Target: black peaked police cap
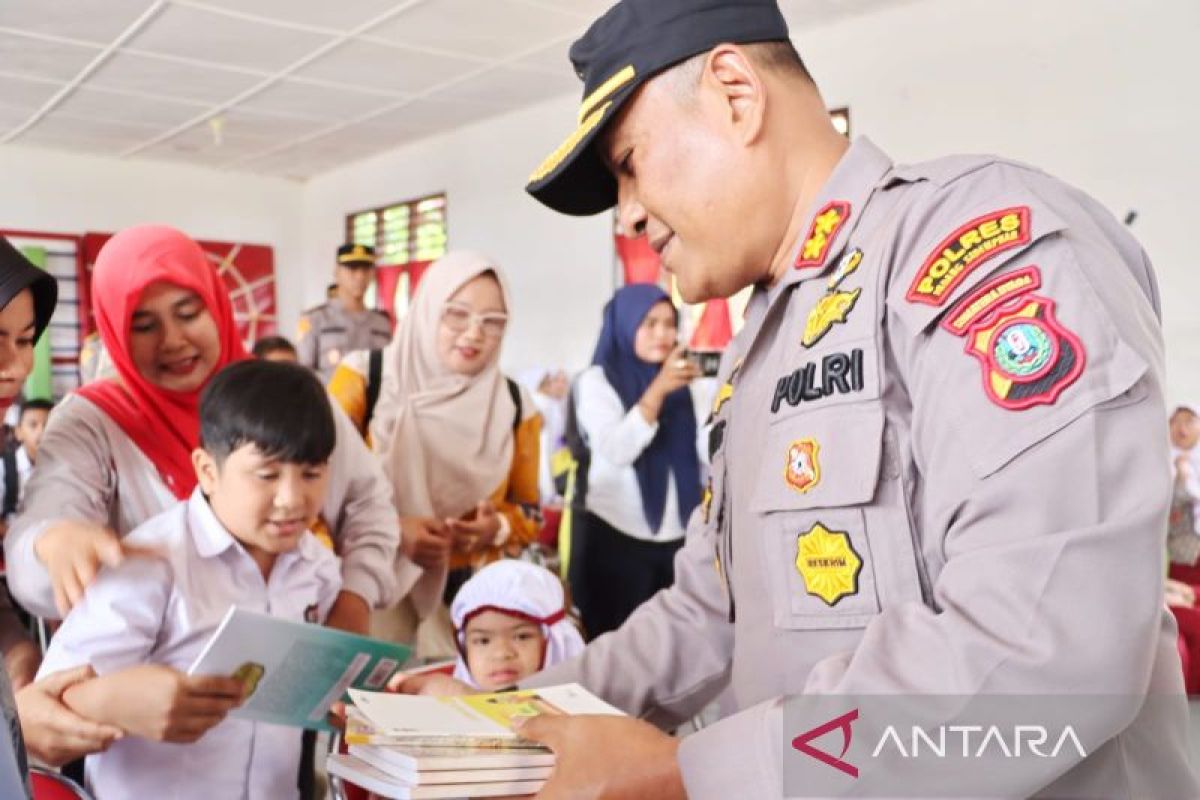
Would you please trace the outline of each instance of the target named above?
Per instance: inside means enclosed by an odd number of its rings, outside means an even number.
[[[525,189],[541,203],[559,212],[580,216],[594,214],[616,205],[616,182],[594,145],[599,135],[641,84],[665,69],[723,43],[740,44],[788,40],[788,28],[776,0],[621,0],[596,21],[570,49],[570,58],[584,87],[577,128],[532,174]]]
[[[362,244],[353,243],[340,246],[337,252],[337,264],[353,268],[375,266],[376,258],[374,247]]]

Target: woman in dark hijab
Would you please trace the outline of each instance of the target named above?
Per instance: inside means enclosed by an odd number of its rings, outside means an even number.
[[[106,748],[120,733],[118,729],[97,724],[76,715],[62,704],[61,696],[71,685],[95,676],[89,666],[54,674],[23,688],[14,699],[6,670],[0,668],[0,710],[5,730],[11,734],[13,760],[0,752],[0,765],[15,763],[17,771],[28,788],[26,748],[42,762],[60,764]],[[0,236],[0,417],[20,396],[24,382],[33,367],[34,345],[49,324],[57,299],[57,283],[52,276],[30,263],[11,243]],[[7,623],[11,609],[6,592],[0,595],[0,623]],[[0,735],[0,748],[9,745]]]
[[[585,497],[573,499],[569,569],[570,584],[587,633],[591,638],[620,626],[638,605],[673,583],[673,557],[683,541],[688,518],[701,500],[701,486],[696,419],[688,384],[699,374],[678,344],[678,316],[667,294],[656,285],[636,284],[620,288],[605,308],[603,326],[593,357],[593,366],[578,377],[573,392],[575,430],[586,447],[589,464],[583,484]]]

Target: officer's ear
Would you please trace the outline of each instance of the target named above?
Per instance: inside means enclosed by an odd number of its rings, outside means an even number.
[[[747,50],[735,44],[722,44],[709,51],[701,78],[701,88],[716,98],[726,120],[733,128],[741,144],[752,144],[762,135],[765,116],[766,93],[759,67],[754,62]]]

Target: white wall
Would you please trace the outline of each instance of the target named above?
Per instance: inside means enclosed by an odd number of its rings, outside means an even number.
[[[79,234],[88,231],[116,231],[135,224],[160,223],[173,225],[198,238],[272,245],[275,249],[277,277],[277,304],[285,333],[291,333],[300,308],[300,293],[296,288],[301,276],[302,247],[298,233],[303,186],[297,182],[157,162],[106,158],[5,145],[0,148],[0,228]]]
[[[312,179],[306,185],[303,216],[307,301],[320,302],[333,271],[333,256],[344,235],[346,214],[440,191],[447,192],[449,248],[489,252],[505,268],[513,293],[512,325],[504,343],[503,365],[511,370],[536,364],[563,364],[576,369],[586,364],[599,329],[601,308],[614,287],[611,223],[607,214],[585,219],[564,218],[542,207],[522,190],[528,175],[570,130],[579,98],[569,95],[485,121],[392,151]]]
[[[1157,265],[1164,294],[1169,357],[1169,387],[1174,396],[1200,397],[1200,316],[1192,309],[1200,293],[1200,272],[1192,242],[1200,176],[1197,36],[1200,32],[1200,3],[1190,0],[1131,3],[1125,0],[921,0],[812,30],[792,16],[794,39],[832,105],[850,105],[855,132],[869,135],[898,161],[913,161],[953,152],[994,152],[1034,163],[1094,194],[1120,216],[1134,208],[1140,213],[1134,229]],[[387,153],[308,182],[304,197],[305,297],[318,301],[330,271],[328,256],[341,238],[345,213],[439,190],[448,191],[451,247],[478,247],[493,252],[514,276],[519,303],[505,359],[507,366],[561,362],[577,366],[586,359],[612,275],[608,219],[570,220],[541,209],[521,191],[526,175],[570,128],[578,97],[572,95]]]

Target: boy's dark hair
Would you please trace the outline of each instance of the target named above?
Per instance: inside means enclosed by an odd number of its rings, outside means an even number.
[[[258,360],[247,360],[232,364],[221,371],[206,386],[200,398],[200,445],[220,464],[235,450],[246,444],[254,444],[264,456],[291,463],[318,464],[328,461],[336,441],[335,424],[330,402],[323,386],[310,370],[296,364]]]
[[[27,411],[34,410],[42,410],[49,412],[54,408],[55,404],[52,400],[43,398],[32,398],[22,400],[19,404],[18,422],[22,419]]]
[[[267,336],[258,340],[253,347],[252,353],[255,358],[262,358],[269,353],[279,351],[287,351],[293,354],[297,353],[295,346],[286,338],[281,336]]]

